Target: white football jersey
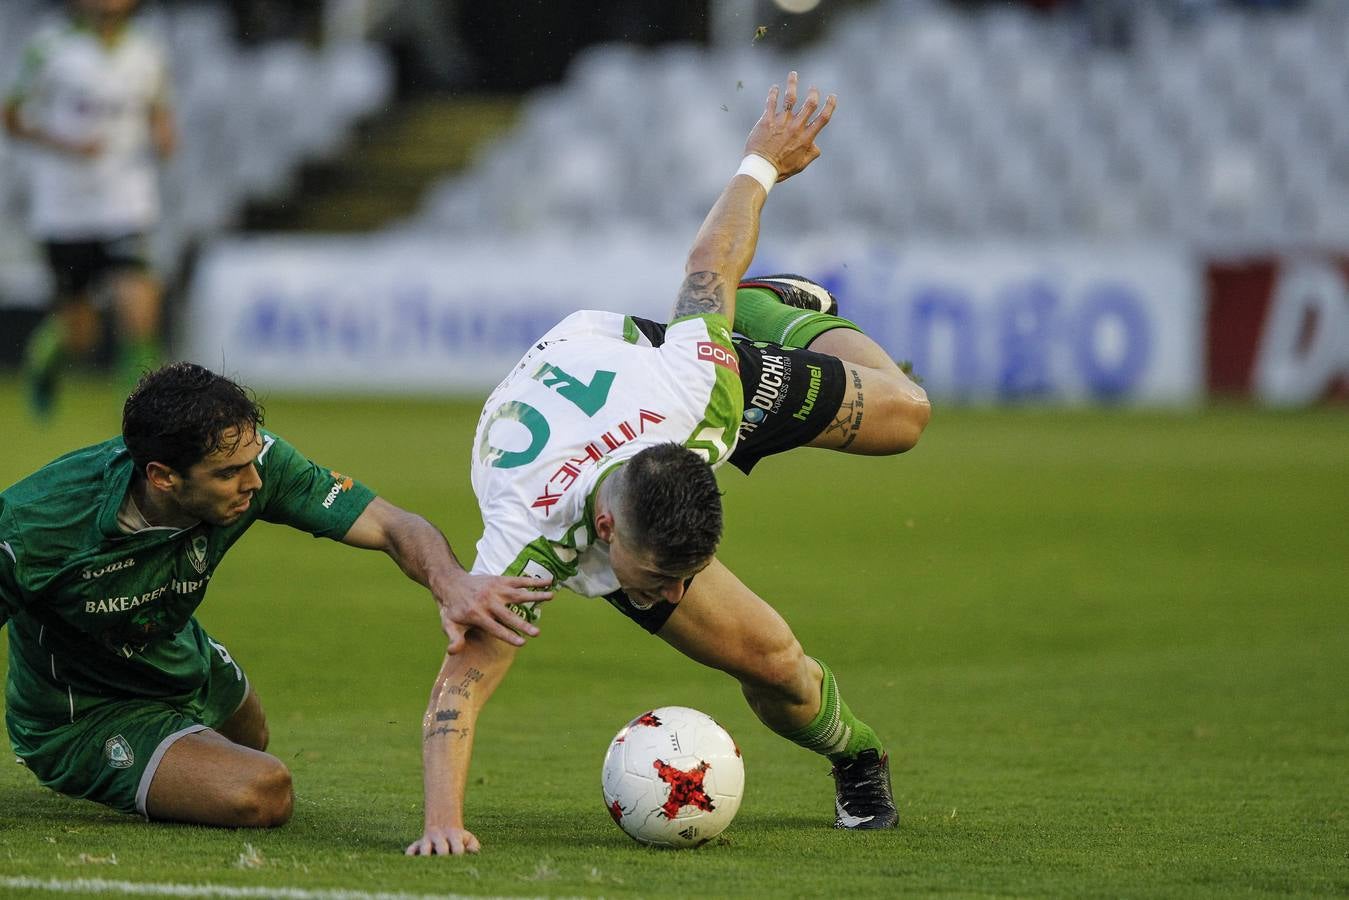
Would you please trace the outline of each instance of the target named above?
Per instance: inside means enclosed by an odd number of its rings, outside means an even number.
[[[629,317],[611,312],[582,311],[572,314],[544,335],[488,398],[477,428],[471,471],[485,529],[478,545],[474,573],[552,575],[559,585],[591,598],[613,592],[620,587],[609,563],[607,545],[597,540],[593,523],[594,494],[603,476],[644,448],[664,441],[686,445],[717,467],[735,447],[743,404],[737,357],[726,318],[717,314],[684,318],[669,326],[662,346],[654,347]]]
[[[159,202],[156,167],[149,126],[151,105],[168,101],[166,66],[160,44],[130,25],[111,46],[104,45],[91,30],[67,24],[40,31],[27,46],[21,73],[11,95],[21,101],[24,119],[59,137],[74,141],[100,141],[103,152],[87,159],[35,145],[29,145],[31,228],[36,237],[53,240],[99,239],[148,230],[159,218]]]

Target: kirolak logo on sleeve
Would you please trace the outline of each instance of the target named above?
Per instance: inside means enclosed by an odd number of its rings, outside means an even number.
[[[699,359],[710,361],[731,371],[738,376],[739,372],[738,360],[735,352],[710,341],[699,341],[696,346],[697,355]]]
[[[330,470],[330,475],[336,480],[332,486],[322,504],[323,509],[330,509],[333,504],[339,495],[344,492],[350,490],[355,481],[349,476]]]

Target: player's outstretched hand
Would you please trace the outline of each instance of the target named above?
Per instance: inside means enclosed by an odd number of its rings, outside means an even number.
[[[428,827],[422,838],[407,847],[405,855],[412,856],[459,855],[467,853],[477,854],[480,850],[480,843],[472,833],[462,828],[454,828]]]
[[[810,87],[804,101],[798,108],[798,74],[793,70],[788,76],[780,110],[779,107],[779,86],[775,85],[770,89],[763,114],[752,130],[747,140],[745,151],[764,157],[776,167],[779,173],[778,181],[782,181],[803,170],[821,154],[814,140],[831,118],[837,103],[836,95],[829,94],[821,108],[819,90],[814,86]]]
[[[453,593],[445,596],[437,594],[442,625],[448,639],[448,653],[455,654],[464,647],[466,631],[476,627],[490,635],[515,646],[523,646],[527,637],[536,637],[540,630],[510,608],[511,604],[537,603],[553,599],[553,591],[546,589],[552,581],[526,576],[499,576],[462,574],[452,583]]]

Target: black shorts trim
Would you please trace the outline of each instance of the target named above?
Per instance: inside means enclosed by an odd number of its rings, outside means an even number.
[[[676,609],[678,605],[664,600],[646,607],[639,606],[630,599],[624,590],[620,589],[604,595],[604,599],[626,616],[638,624],[649,633],[656,634],[665,624]],[[685,580],[684,584],[686,592],[696,575]]]
[[[847,386],[847,373],[842,361],[836,357],[768,342],[758,342],[736,335],[733,339],[737,353],[745,405],[739,430],[739,442],[728,461],[747,474],[763,458],[808,444],[833,421],[841,405]],[[635,326],[656,347],[663,343],[666,325],[637,317],[630,317]]]
[[[800,349],[736,338],[745,405],[739,430],[739,442],[729,461],[747,474],[762,458],[809,444],[832,422],[841,405],[846,387],[846,368],[837,357]]]

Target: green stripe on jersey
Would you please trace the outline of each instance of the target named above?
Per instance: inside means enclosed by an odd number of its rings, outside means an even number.
[[[553,541],[544,536],[540,536],[524,546],[502,574],[509,576],[531,576],[538,577],[544,574],[540,569],[553,576],[555,586],[576,575],[579,569],[579,552],[576,548],[578,532],[585,532],[588,543],[594,540],[589,527],[590,516],[588,505],[586,520],[572,526],[561,541]],[[531,623],[536,623],[541,616],[537,603],[509,604],[510,609]]]
[[[642,334],[631,316],[625,316],[624,321],[623,334],[623,338],[626,343],[637,344]]]
[[[708,398],[702,419],[685,442],[685,446],[704,455],[709,463],[715,465],[727,458],[734,446],[744,406],[743,389],[738,372],[720,364],[713,366],[715,381]],[[737,356],[727,321],[721,314],[709,314],[704,316],[709,339],[727,352],[731,360],[736,360]]]

